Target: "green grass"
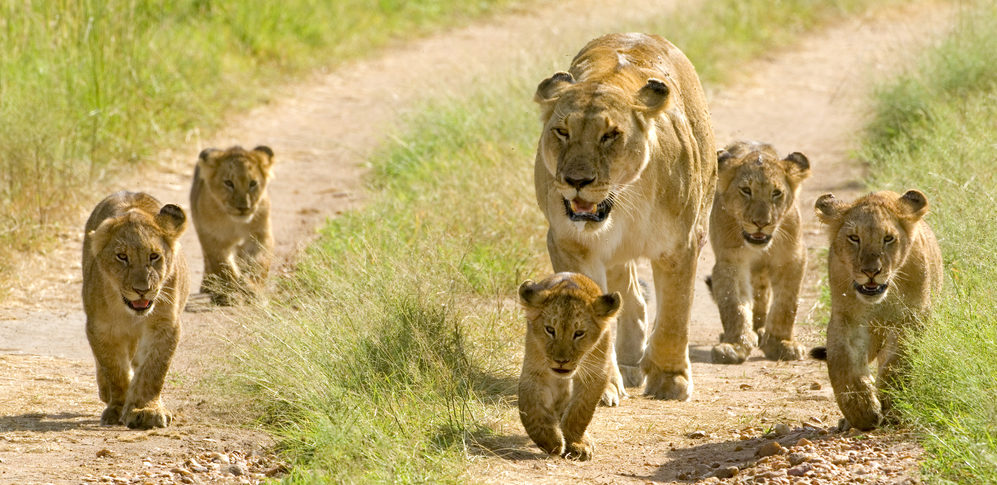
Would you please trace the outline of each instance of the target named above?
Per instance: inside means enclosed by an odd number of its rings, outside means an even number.
[[[73,2],[0,0],[0,157],[0,271],[19,252],[33,250],[50,239],[81,206],[87,208],[101,198],[94,195],[110,176],[130,170],[149,170],[152,159],[162,149],[210,134],[230,112],[259,104],[267,95],[267,86],[278,84],[316,68],[334,66],[345,60],[365,56],[394,41],[451,26],[513,4],[516,0],[448,0],[224,1],[198,0],[158,1],[86,0]]]
[[[997,178],[994,171],[997,124],[997,38],[997,3],[986,1],[970,4],[951,35],[906,75],[880,91],[876,100],[877,115],[871,126],[861,154],[872,163],[871,187],[901,191],[917,187],[927,194],[932,212],[927,218],[940,240],[946,272],[945,289],[936,306],[933,324],[911,342],[911,380],[899,393],[899,406],[907,420],[922,431],[929,457],[924,466],[932,482],[997,483],[997,380],[997,234],[994,230],[994,212]]]
[[[246,316],[253,343],[240,356],[249,397],[265,404],[260,418],[275,432],[294,470],[290,483],[391,481],[463,482],[469,445],[499,433],[491,424],[516,419],[510,405],[521,361],[522,321],[513,296],[517,285],[527,277],[537,278],[549,270],[544,243],[546,225],[536,206],[532,183],[533,157],[539,124],[532,96],[538,82],[561,65],[588,38],[545,50],[536,65],[499,68],[491,84],[459,98],[434,100],[405,120],[405,129],[372,160],[369,201],[366,208],[331,221],[299,262],[294,277],[281,283],[270,305]],[[661,32],[679,45],[713,46],[725,55],[706,55],[695,63],[705,72],[737,67],[749,52],[760,53],[796,38],[776,33],[793,12],[807,19],[813,11],[825,12],[808,23],[813,26],[856,10],[861,2],[840,2],[850,6],[828,9],[825,2],[782,2],[726,0],[706,3],[705,11],[686,10],[681,14],[619,29]],[[773,34],[730,36],[733,27],[718,22],[753,23],[758,31]],[[724,13],[732,9],[753,14],[747,21]],[[727,49],[728,42],[751,45]],[[793,33],[804,27],[787,26]]]

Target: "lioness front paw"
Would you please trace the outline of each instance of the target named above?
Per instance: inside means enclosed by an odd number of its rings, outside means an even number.
[[[113,404],[106,407],[101,416],[100,424],[104,426],[111,426],[120,424],[121,420],[122,409],[122,405]]]
[[[619,364],[619,370],[623,379],[623,383],[625,387],[638,387],[642,385],[644,381],[644,377],[643,373],[638,365],[629,365]]]
[[[570,460],[585,461],[591,460],[595,450],[594,444],[586,438],[583,438],[580,442],[570,443],[565,447],[565,450],[562,456],[565,458]]]
[[[156,427],[163,428],[168,426],[172,421],[172,415],[161,407],[148,407],[146,408],[134,408],[128,411],[123,418],[123,422],[129,429],[150,429]]]
[[[745,345],[739,344],[722,343],[713,347],[712,352],[712,362],[718,364],[740,364],[746,361],[753,348]]]
[[[801,360],[805,358],[806,354],[806,348],[801,344],[794,340],[782,340],[771,338],[764,341],[761,348],[767,359],[772,360],[786,361],[795,360]]]
[[[645,395],[656,399],[660,399],[686,401],[690,398],[693,390],[693,384],[690,378],[683,373],[667,372],[654,368],[644,367],[646,378],[646,382]]]

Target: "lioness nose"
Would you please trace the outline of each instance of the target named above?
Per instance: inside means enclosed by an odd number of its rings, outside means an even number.
[[[877,275],[881,272],[881,268],[877,266],[878,267],[864,267],[861,269],[862,273],[863,273],[871,279]]]
[[[565,176],[564,179],[566,183],[577,189],[581,189],[581,188],[594,182],[594,178],[574,178],[569,176]]]

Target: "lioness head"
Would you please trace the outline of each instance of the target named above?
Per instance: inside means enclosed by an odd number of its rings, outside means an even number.
[[[164,282],[173,271],[178,240],[186,227],[186,216],[181,208],[172,204],[162,206],[158,214],[151,214],[139,209],[132,209],[120,217],[107,219],[89,234],[92,242],[91,251],[98,267],[108,282],[118,290],[125,306],[138,315],[145,315],[152,311],[163,287]]]
[[[755,142],[736,142],[718,152],[718,164],[719,178],[717,193],[724,211],[740,223],[741,235],[746,242],[756,247],[767,248],[786,213],[793,208],[800,189],[801,182],[810,175],[809,161],[805,155],[795,152],[780,160],[771,145]]]
[[[553,176],[555,188],[562,196],[566,216],[571,220],[587,222],[585,228],[594,230],[610,217],[616,195],[629,184],[637,180],[649,162],[651,149],[649,145],[654,127],[653,118],[668,108],[671,90],[665,82],[657,79],[649,79],[644,86],[630,92],[614,86],[592,82],[576,82],[568,72],[559,72],[539,84],[534,100],[541,105],[544,127],[539,143],[539,153],[548,172]]]
[[[852,287],[861,301],[877,303],[884,299],[897,272],[908,256],[918,223],[928,210],[928,203],[924,194],[916,190],[910,190],[901,195],[888,191],[872,193],[850,204],[837,199],[831,194],[826,194],[818,198],[815,205],[817,215],[821,221],[829,226],[831,240],[830,245],[829,266],[832,272],[850,275]]]
[[[576,273],[557,273],[537,283],[527,279],[519,288],[521,302],[526,311],[528,337],[544,343],[545,355],[549,368],[556,376],[568,378],[573,375],[582,357],[586,355],[607,330],[611,319],[617,314],[621,305],[620,293],[603,294],[598,286],[586,276]]]
[[[232,218],[246,223],[253,218],[256,208],[270,178],[274,154],[268,146],[259,146],[250,151],[236,146],[223,151],[211,147],[200,152],[198,165],[207,184],[209,193],[221,204]]]

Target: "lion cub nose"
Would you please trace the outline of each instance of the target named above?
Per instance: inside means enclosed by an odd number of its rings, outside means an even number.
[[[580,189],[594,182],[595,178],[576,178],[565,176],[564,179],[566,183],[570,185],[576,189]]]

